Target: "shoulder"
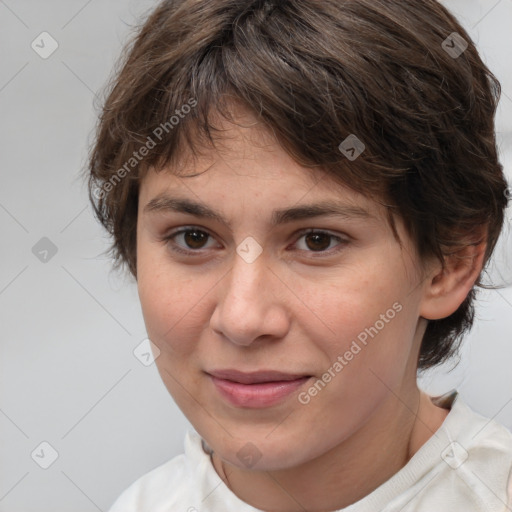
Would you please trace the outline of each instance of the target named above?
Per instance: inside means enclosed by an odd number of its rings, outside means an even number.
[[[210,461],[208,455],[201,449],[201,439],[195,431],[189,430],[185,438],[185,453],[179,455],[148,472],[131,484],[118,498],[108,512],[167,512],[176,508],[183,511],[194,510],[194,506],[198,484]]]
[[[474,437],[466,439],[467,449],[462,442],[461,447],[457,447],[466,460],[462,462],[459,475],[462,485],[469,486],[465,490],[472,501],[480,503],[483,510],[501,512],[510,509],[506,507],[512,505],[512,432],[503,425],[492,419],[488,419],[474,413],[477,418],[476,422],[478,429],[473,435]]]
[[[493,419],[487,418],[474,411],[458,396],[451,412],[442,426],[436,434],[440,442],[438,446],[440,458],[433,474],[428,475],[431,479],[429,485],[431,492],[425,494],[422,505],[434,506],[442,506],[455,498],[458,506],[454,509],[471,512],[504,512],[512,509],[506,508],[512,504],[512,431]]]

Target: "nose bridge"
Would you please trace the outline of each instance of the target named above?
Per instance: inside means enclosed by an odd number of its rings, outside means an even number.
[[[277,337],[283,336],[287,328],[287,317],[283,304],[279,303],[277,295],[273,293],[276,278],[269,267],[266,258],[260,254],[256,259],[247,259],[237,254],[227,278],[215,312],[211,320],[212,328],[236,344],[248,345],[262,335]]]
[[[237,254],[234,260],[228,283],[226,292],[224,296],[224,307],[229,308],[233,311],[240,310],[244,310],[244,314],[247,319],[251,312],[263,306],[270,287],[269,276],[270,271],[263,257],[259,257],[255,261],[249,262],[245,260]]]
[[[261,292],[262,285],[268,280],[270,270],[268,268],[267,254],[263,254],[263,248],[253,237],[249,236],[242,240],[236,248],[236,254],[233,259],[232,271],[229,280],[229,289],[227,293],[232,298],[239,301],[239,307],[245,301],[254,302]]]

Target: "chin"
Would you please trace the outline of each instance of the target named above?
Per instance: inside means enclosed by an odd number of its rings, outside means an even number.
[[[306,451],[303,443],[296,443],[290,440],[287,445],[278,440],[260,439],[256,438],[254,441],[235,439],[228,436],[211,446],[216,452],[220,458],[232,465],[242,470],[275,471],[288,469],[309,461],[309,452]]]

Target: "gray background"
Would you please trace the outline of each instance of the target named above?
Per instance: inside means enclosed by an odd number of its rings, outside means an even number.
[[[156,2],[127,0],[61,0],[33,1],[0,0],[0,141],[0,227],[2,238],[0,257],[0,512],[91,512],[108,509],[119,493],[138,477],[182,451],[184,433],[189,426],[163,386],[154,365],[144,366],[132,353],[146,336],[134,283],[109,272],[111,262],[100,254],[108,247],[106,235],[94,219],[78,171],[83,167],[96,117],[93,100],[106,81],[122,45],[136,19]],[[460,365],[451,371],[453,364],[436,369],[419,380],[424,390],[436,395],[456,387],[473,409],[512,428],[512,344],[512,290],[510,286],[500,290],[480,292],[476,324],[464,343]],[[509,29],[512,18],[512,0],[448,0],[444,3],[453,10],[476,42],[485,60],[504,86],[497,122],[501,158],[510,181],[512,173],[512,35]],[[512,281],[510,223],[512,215],[508,209],[508,225],[499,245],[489,276],[492,282]],[[45,30],[60,45],[51,56],[43,60],[30,45]],[[47,470],[39,466],[51,461],[51,450],[39,445],[46,440],[59,455]],[[42,254],[48,244],[47,237],[58,251]]]

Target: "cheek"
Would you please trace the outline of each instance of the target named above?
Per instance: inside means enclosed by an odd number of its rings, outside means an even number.
[[[377,269],[372,272],[372,266],[366,266],[363,273],[356,269],[340,278],[337,282],[322,287],[318,282],[309,284],[301,290],[308,313],[304,318],[302,326],[310,340],[316,340],[319,349],[326,355],[329,365],[334,365],[340,355],[344,360],[342,372],[347,379],[349,374],[358,381],[369,379],[375,381],[376,377],[369,370],[371,369],[385,381],[392,382],[404,366],[409,355],[416,324],[414,297],[410,296],[406,280],[397,277],[401,275],[398,268],[391,270],[385,274]],[[398,276],[394,279],[389,279],[390,275]]]
[[[379,316],[383,315],[389,322],[385,324],[386,329],[398,315],[393,304],[401,301],[404,294],[401,284],[396,280],[389,280],[376,273],[372,274],[372,269],[367,267],[363,269],[355,268],[342,272],[328,283],[316,280],[308,283],[297,290],[297,295],[301,300],[308,322],[303,324],[313,327],[318,334],[319,330],[323,330],[328,339],[332,340],[334,344],[355,338],[366,328],[378,323],[379,330],[384,330]]]
[[[143,258],[139,259],[138,270],[138,292],[145,324],[149,338],[165,351],[169,351],[176,355],[189,353],[193,348],[193,340],[199,339],[199,333],[204,329],[209,317],[205,311],[208,301],[208,291],[212,289],[215,284],[215,280],[209,280],[207,275],[194,277],[189,269],[171,265],[167,262],[162,263],[153,258]]]

